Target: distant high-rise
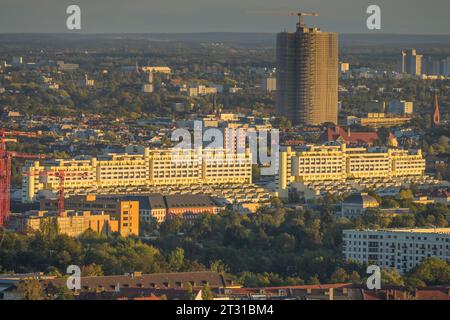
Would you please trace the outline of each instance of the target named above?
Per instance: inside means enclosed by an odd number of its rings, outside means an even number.
[[[405,73],[413,75],[421,75],[422,73],[422,60],[423,56],[418,54],[417,53],[416,49],[412,49],[407,51],[402,51],[401,56],[400,64],[400,68],[399,69],[400,73]]]
[[[431,116],[431,127],[437,127],[440,123],[440,112],[439,108],[438,97],[437,93],[434,94],[433,103],[433,110]]]
[[[319,28],[307,28],[303,21],[303,14],[299,13],[299,20],[295,33],[282,32],[277,35],[277,90],[276,103],[278,115],[287,117],[295,125],[316,125],[328,122],[337,123],[338,93],[338,37],[337,33],[322,32]]]

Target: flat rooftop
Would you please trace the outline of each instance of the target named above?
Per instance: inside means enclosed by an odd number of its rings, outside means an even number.
[[[371,232],[384,232],[388,233],[389,232],[410,233],[424,233],[428,234],[432,233],[439,234],[449,234],[450,236],[450,228],[394,228],[392,229],[380,229],[376,230],[366,229],[362,230],[352,229],[343,230],[346,231],[350,231]]]

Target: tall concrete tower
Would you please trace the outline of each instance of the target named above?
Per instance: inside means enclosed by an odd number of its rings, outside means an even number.
[[[287,117],[295,125],[317,125],[327,122],[338,123],[338,33],[323,32],[317,28],[308,28],[303,21],[303,16],[316,14],[310,14],[298,13],[299,19],[295,33],[284,32],[277,34],[277,88],[276,105],[278,115]]]

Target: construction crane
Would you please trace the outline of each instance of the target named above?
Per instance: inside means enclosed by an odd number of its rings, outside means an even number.
[[[304,19],[305,16],[309,16],[318,17],[319,15],[318,13],[314,13],[298,12],[291,12],[290,15],[292,16],[297,15],[298,17],[297,27],[299,28],[303,28],[307,26],[306,25]]]
[[[318,13],[310,12],[296,12],[292,11],[288,12],[280,11],[261,11],[255,10],[257,11],[248,11],[248,13],[257,15],[278,16],[297,16],[298,18],[297,26],[298,28],[302,28],[306,27],[305,20],[304,22],[304,17],[308,16],[311,17],[318,17],[319,15]]]
[[[28,172],[23,174],[25,176],[38,176],[47,178],[52,176],[58,178],[59,180],[58,204],[58,216],[63,216],[65,209],[65,179],[68,177],[78,177],[85,178],[88,176],[88,172],[76,171],[54,170],[46,170],[41,172],[36,173],[32,172]]]
[[[12,158],[35,159],[42,159],[46,156],[7,151],[6,144],[8,142],[17,142],[16,139],[7,138],[7,136],[16,136],[35,137],[39,136],[38,134],[26,132],[14,131],[6,131],[4,128],[0,130],[0,227],[2,227],[9,222],[10,212],[11,172],[12,162]]]

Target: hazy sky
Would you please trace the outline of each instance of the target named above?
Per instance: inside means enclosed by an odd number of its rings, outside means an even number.
[[[82,11],[82,32],[97,33],[108,33],[135,32],[139,33],[166,32],[277,32],[283,29],[294,29],[296,17],[283,16],[275,13],[294,11],[314,11],[320,13],[320,17],[307,19],[308,25],[316,25],[328,31],[359,33],[369,32],[366,28],[366,9],[370,3],[380,5],[382,12],[382,30],[376,32],[391,33],[435,34],[450,34],[450,0],[76,0],[0,0],[0,33],[17,32],[66,32],[66,7],[71,4],[78,4]],[[276,14],[266,14],[272,11]]]

